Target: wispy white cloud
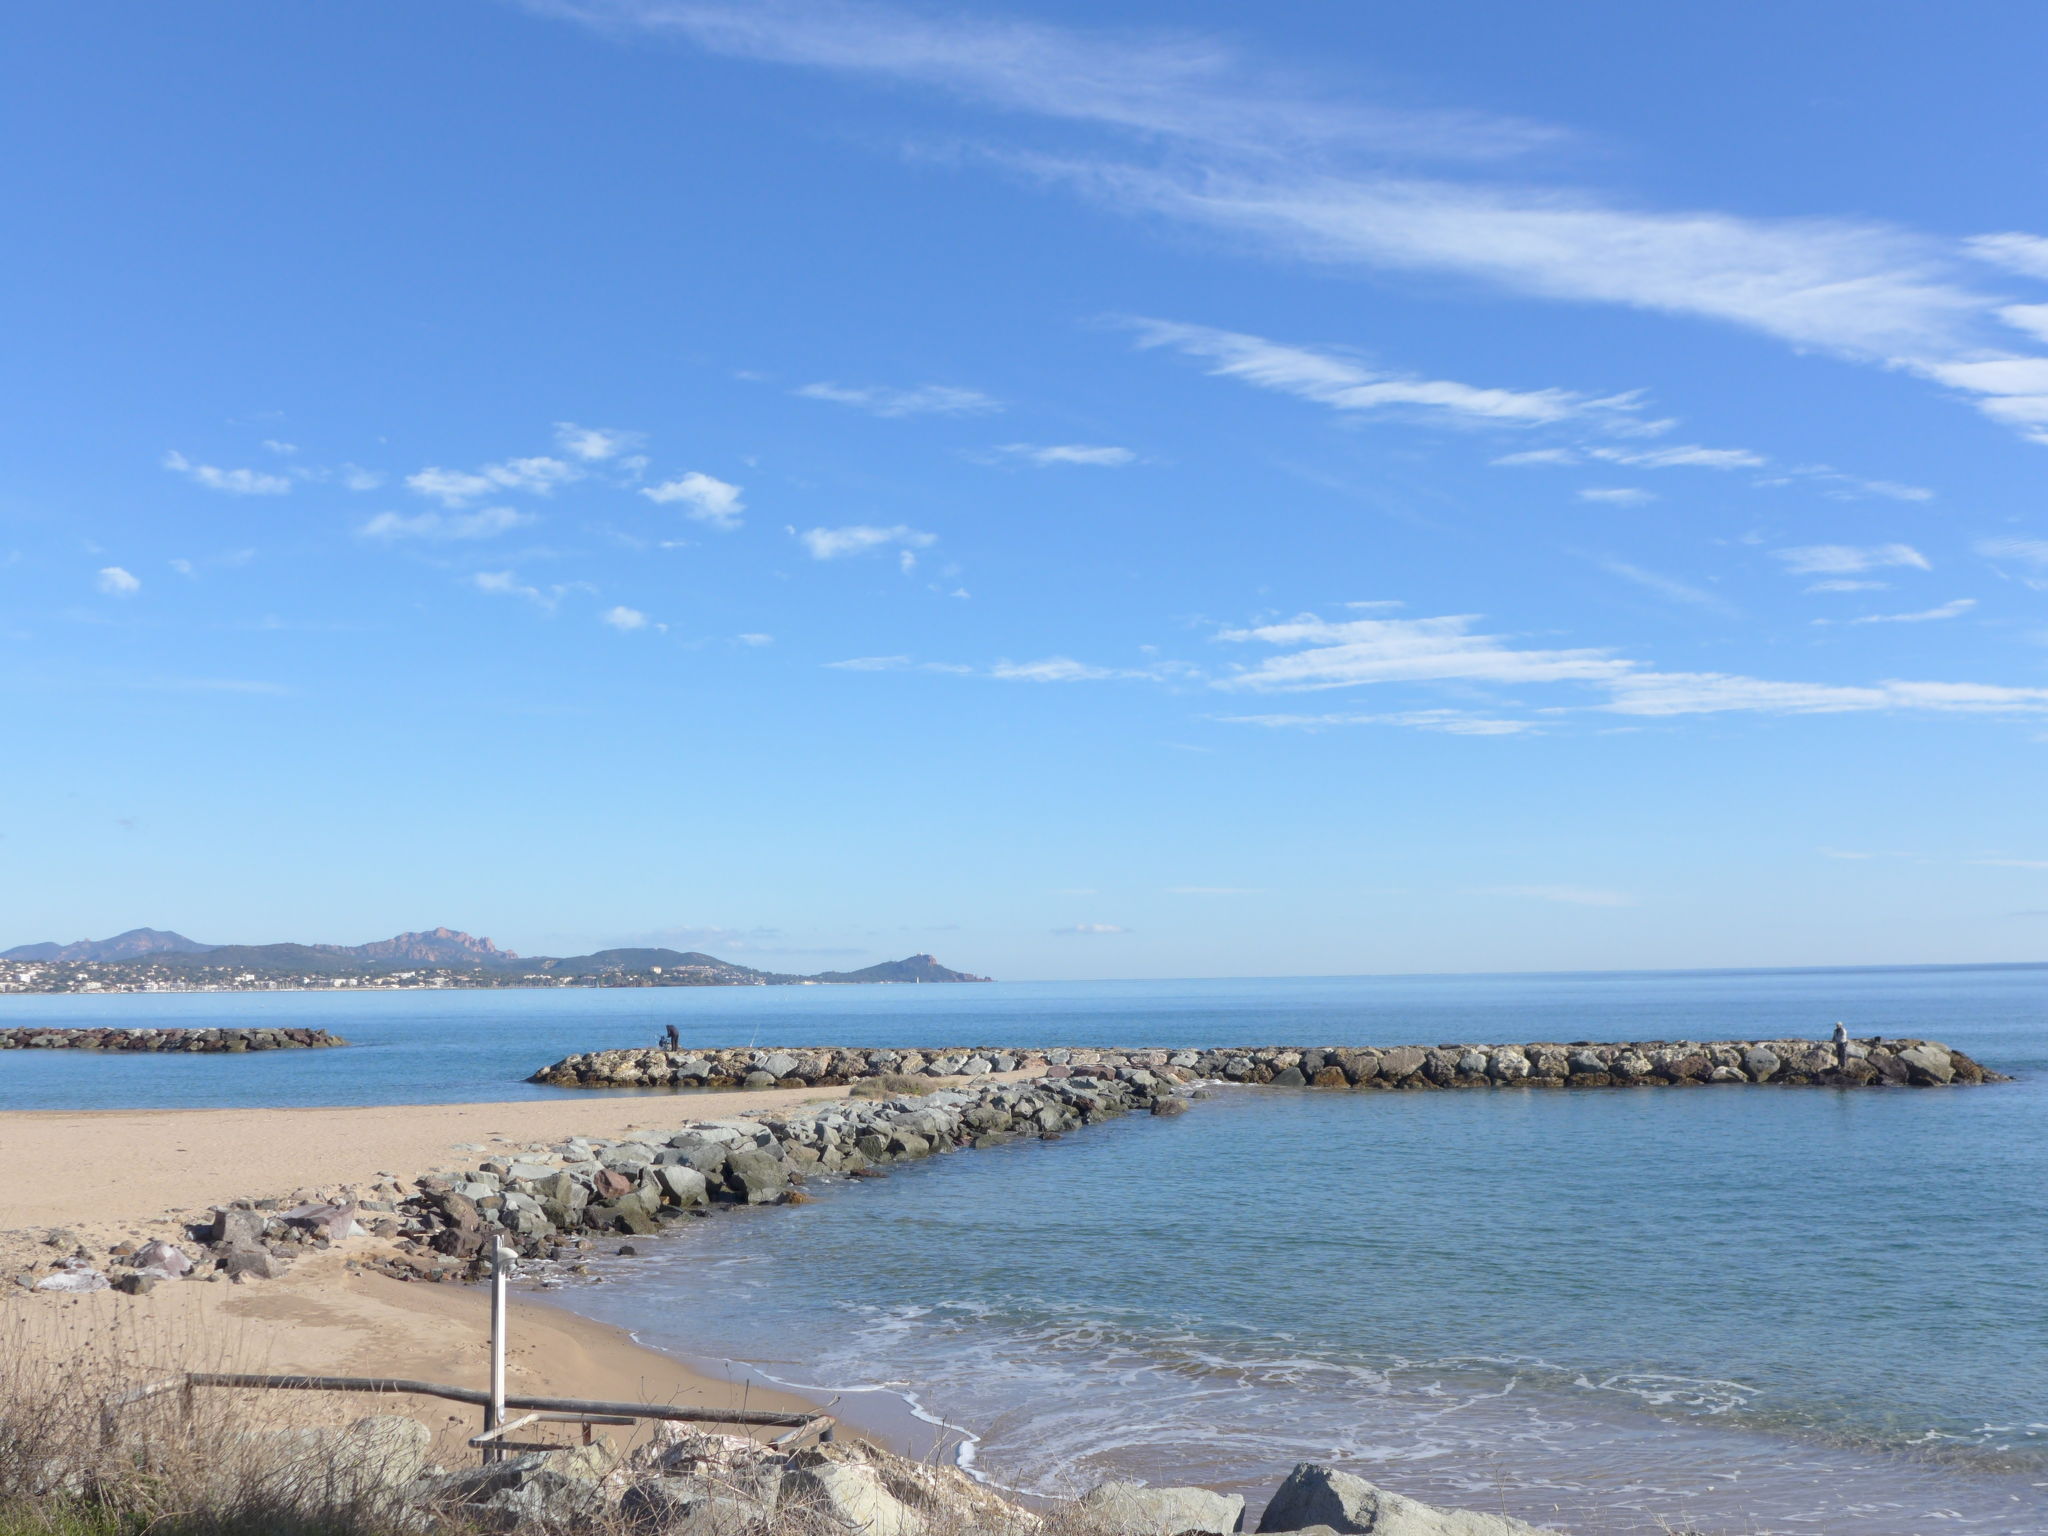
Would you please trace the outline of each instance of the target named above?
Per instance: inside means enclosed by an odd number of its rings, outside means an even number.
[[[1072,159],[1036,162],[1043,175],[1062,175],[1080,190],[1140,210],[1233,230],[1284,256],[1316,262],[1452,272],[1537,297],[1608,304],[1735,325],[1791,343],[1873,361],[1950,355],[1970,345],[1992,302],[1950,276],[1940,243],[1882,224],[1823,219],[1757,220],[1710,210],[1659,212],[1622,207],[1585,192],[1261,167],[1247,170],[1213,166],[1198,176],[1177,169]]]
[[[1724,673],[1660,672],[1604,649],[1523,648],[1500,636],[1474,633],[1470,615],[1412,619],[1363,619],[1327,621],[1311,614],[1284,622],[1219,632],[1222,641],[1270,644],[1281,653],[1217,678],[1213,686],[1234,691],[1299,692],[1391,683],[1582,684],[1606,693],[1596,711],[1645,718],[1742,711],[1789,714],[1907,711],[1938,713],[2048,715],[2048,689],[1990,684],[1887,680],[1872,684],[1835,684],[1769,680]]]
[[[608,608],[598,616],[600,622],[619,631],[628,632],[647,628],[651,621],[643,611],[621,605]]]
[[[1546,448],[1506,454],[1491,461],[1499,466],[1571,466],[1595,462],[1650,469],[1688,467],[1727,470],[1763,467],[1769,461],[1762,455],[1746,449],[1720,449],[1690,444],[1651,449],[1639,449],[1606,445],[1586,445]]]
[[[136,576],[120,566],[109,566],[99,570],[96,579],[97,589],[103,594],[123,597],[132,595],[140,590],[142,583]]]
[[[135,680],[130,686],[151,691],[215,693],[267,696],[285,696],[293,692],[289,687],[269,681],[229,678],[183,677],[153,677]]]
[[[359,531],[362,536],[381,540],[418,539],[434,541],[472,540],[491,537],[536,522],[535,515],[499,505],[471,512],[424,512],[408,516],[390,511],[379,513],[365,522]]]
[[[814,528],[796,535],[813,558],[821,561],[845,557],[893,545],[914,549],[928,547],[936,542],[936,535],[901,525],[882,527],[870,525],[851,525],[837,528]]]
[[[1826,464],[1802,464],[1793,466],[1758,480],[1756,484],[1763,487],[1794,486],[1811,488],[1833,500],[1852,501],[1874,497],[1916,503],[1933,500],[1935,493],[1927,487],[1893,481],[1867,478],[1846,473]]]
[[[526,598],[544,606],[550,606],[549,600],[538,588],[524,583],[511,571],[473,573],[469,581],[478,591],[493,595],[517,596]]]
[[[226,493],[244,495],[280,495],[290,491],[292,482],[287,476],[245,468],[227,469],[191,461],[178,451],[171,450],[162,461],[165,468],[185,475],[199,485]]]
[[[700,472],[693,471],[653,486],[642,488],[640,494],[661,505],[679,505],[686,516],[721,530],[730,531],[741,526],[741,514],[745,509],[741,487]]]
[[[2021,232],[2007,232],[1972,237],[1964,241],[1964,249],[1978,260],[2030,277],[2048,279],[2048,238]]]
[[[1225,723],[1246,724],[1276,729],[1299,729],[1314,732],[1325,728],[1361,725],[1388,725],[1446,734],[1473,736],[1511,736],[1531,733],[1541,729],[1536,720],[1510,719],[1451,709],[1430,709],[1391,713],[1259,714],[1215,717]]]
[[[1094,922],[1078,922],[1070,925],[1052,930],[1055,935],[1064,936],[1109,936],[1126,934],[1129,930],[1119,925]]]
[[[740,645],[752,648],[764,647],[774,644],[774,635],[760,632],[743,632],[733,638]]]
[[[1887,623],[1915,623],[1944,620],[1959,617],[1976,607],[1976,599],[1962,598],[1928,609],[1903,613],[1866,615],[1839,621],[1817,618],[1816,624],[1844,623],[1851,625],[1863,625]]]
[[[925,86],[989,109],[1106,129],[1116,140],[1050,154],[997,149],[988,158],[1135,216],[1159,216],[1218,229],[1283,260],[1444,274],[1551,301],[1602,304],[1741,327],[1795,346],[1913,371],[1979,357],[1999,327],[2000,298],[1979,288],[1971,259],[2041,276],[2043,237],[2016,233],[1982,235],[1962,245],[1879,221],[1823,217],[1752,218],[1710,208],[1645,208],[1633,199],[1468,169],[1567,137],[1559,128],[1469,112],[1420,111],[1359,103],[1357,89],[1324,91],[1192,33],[1072,30],[976,12],[949,16],[857,0],[791,0],[770,6],[723,0],[525,0],[530,7],[609,29],[668,35],[709,51]],[[2048,442],[2048,414],[2033,416],[2032,395],[1983,402],[1987,413]],[[1412,167],[1434,159],[1448,170],[1420,175]]]
[[[1607,685],[1615,696],[1605,708],[1619,714],[1654,717],[1737,711],[1792,714],[1824,714],[1888,711],[1923,711],[1941,713],[2034,715],[2048,713],[2048,689],[1965,683],[1886,681],[1870,685],[1840,685],[1774,681],[1717,673],[1660,673],[1648,671],[1625,676]]]
[[[911,388],[900,388],[876,385],[846,386],[827,381],[802,385],[793,392],[799,396],[850,406],[883,418],[898,418],[919,415],[977,415],[1002,411],[1002,402],[972,388],[930,384]]]
[[[2035,539],[2006,537],[1982,540],[1974,544],[1975,551],[1988,558],[2009,561],[2048,571],[2048,539]]]
[[[1222,886],[1182,885],[1165,888],[1167,894],[1186,895],[1233,895],[1260,894],[1259,888]]]
[[[1145,675],[1128,670],[1086,664],[1065,656],[1054,656],[1035,661],[1019,663],[999,660],[989,668],[989,676],[1002,680],[1034,682],[1066,682],[1099,680],[1139,675]]]
[[[582,478],[585,471],[562,460],[545,456],[532,456],[485,465],[474,471],[460,471],[431,466],[406,477],[406,485],[417,493],[439,500],[448,507],[458,507],[487,494],[507,490],[547,495],[560,486]]]
[[[1711,591],[1629,562],[1611,558],[1597,560],[1600,569],[1670,600],[1727,616],[1734,616],[1738,610],[1726,599]]]
[[[1140,347],[1165,347],[1209,363],[1208,373],[1312,401],[1346,413],[1399,410],[1459,424],[1526,426],[1633,408],[1624,397],[1591,398],[1562,389],[1516,390],[1485,387],[1387,372],[1338,352],[1276,342],[1254,335],[1204,326],[1137,317],[1124,322],[1137,332]]]
[[[1316,690],[1388,682],[1470,681],[1515,684],[1568,681],[1601,682],[1622,678],[1633,666],[1605,649],[1520,649],[1499,637],[1471,633],[1474,615],[1427,618],[1367,618],[1327,621],[1309,613],[1290,620],[1219,632],[1225,642],[1256,643],[1290,649],[1220,678],[1217,687],[1256,692]]]
[[[1569,885],[1506,885],[1481,888],[1473,894],[1523,898],[1561,904],[1596,907],[1624,907],[1636,905],[1636,898],[1626,892]]]
[[[468,584],[480,592],[491,595],[517,597],[531,602],[548,614],[554,614],[563,598],[573,593],[594,595],[596,589],[586,582],[570,582],[551,585],[545,589],[526,583],[512,571],[474,572],[468,579]]]
[[[1617,505],[1641,505],[1658,499],[1655,492],[1633,487],[1596,487],[1579,489],[1576,494],[1581,500]]]
[[[588,462],[600,462],[613,459],[629,449],[639,446],[644,440],[644,434],[620,429],[583,427],[574,422],[555,422],[555,439],[558,447],[575,458]]]
[[[912,657],[904,655],[855,657],[824,663],[827,668],[838,670],[872,672],[910,669],[913,665]]]
[[[1248,63],[1215,38],[1188,32],[1084,32],[992,14],[924,12],[847,0],[790,0],[771,6],[716,0],[530,0],[533,8],[615,30],[629,28],[673,36],[711,52],[922,84],[981,104],[1068,121],[1097,124],[1233,152],[1365,151],[1408,158],[1482,162],[1514,156],[1570,138],[1558,127],[1499,114],[1389,107],[1361,100],[1356,89],[1322,87],[1312,80]]]
[[[365,492],[379,488],[384,482],[385,476],[380,472],[352,464],[345,464],[336,471],[337,479],[348,491]]]
[[[1125,467],[1137,462],[1138,456],[1133,450],[1121,446],[1073,444],[1051,445],[1014,443],[999,446],[993,452],[1005,460],[1024,463],[1036,467],[1075,466],[1102,467]]]
[[[1999,318],[2006,324],[2029,335],[2036,340],[2048,342],[2048,304],[2005,305],[1997,311]]]
[[[264,439],[261,445],[268,451],[281,456],[289,456],[296,455],[299,451],[298,445],[289,442],[272,439]]]
[[[1865,591],[1888,590],[1891,584],[1885,581],[1836,578],[1814,582],[1802,589],[1807,593],[1840,593]]]
[[[1876,569],[1900,567],[1930,570],[1932,565],[1919,551],[1902,542],[1868,546],[1826,545],[1790,547],[1774,551],[1774,557],[1783,563],[1789,573],[1805,575],[1853,574]]]

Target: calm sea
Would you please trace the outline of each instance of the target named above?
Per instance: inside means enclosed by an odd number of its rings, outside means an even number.
[[[648,1041],[673,1020],[688,1043],[1360,1043],[1822,1034],[1831,1026],[1941,1038],[2022,1081],[1951,1092],[1783,1090],[1383,1095],[1227,1089],[1177,1120],[1132,1119],[1059,1139],[937,1158],[876,1181],[815,1185],[816,1203],[697,1222],[560,1300],[682,1354],[747,1361],[763,1376],[834,1396],[850,1418],[892,1423],[909,1404],[987,1477],[1049,1495],[1120,1475],[1265,1493],[1296,1460],[1331,1460],[1415,1495],[1616,1533],[1687,1523],[1709,1533],[2048,1533],[2048,969],[1961,968],[756,990],[0,999],[0,1022],[312,1022],[362,1043],[349,1051],[160,1060],[7,1053],[0,1102],[8,1107],[446,1101],[542,1094],[515,1079],[565,1051]]]

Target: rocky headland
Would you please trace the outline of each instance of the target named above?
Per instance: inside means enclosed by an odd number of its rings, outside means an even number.
[[[528,1080],[562,1087],[785,1088],[836,1086],[897,1074],[971,1078],[1020,1070],[1053,1076],[1164,1073],[1172,1081],[1207,1079],[1263,1085],[1402,1090],[1748,1084],[1929,1087],[2005,1080],[1963,1054],[1936,1042],[1906,1038],[1869,1038],[1844,1043],[1803,1039],[1599,1043],[1594,1041],[1382,1047],[1109,1048],[900,1050],[841,1047],[722,1049],[718,1050],[622,1049],[572,1055],[541,1069]]]
[[[242,1029],[222,1028],[117,1028],[0,1029],[0,1049],[73,1049],[118,1052],[221,1053],[347,1046],[348,1041],[323,1029],[267,1028]]]

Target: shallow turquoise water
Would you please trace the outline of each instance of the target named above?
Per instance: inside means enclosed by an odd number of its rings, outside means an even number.
[[[1938,1092],[1750,1089],[1401,1095],[1227,1089],[1177,1120],[1131,1119],[1057,1140],[940,1157],[879,1180],[818,1186],[815,1204],[694,1221],[646,1258],[613,1262],[610,1283],[557,1296],[680,1352],[729,1355],[816,1390],[880,1387],[971,1433],[967,1451],[991,1477],[1054,1493],[1112,1474],[1267,1491],[1295,1460],[1332,1459],[1404,1491],[1607,1531],[1652,1530],[1660,1516],[1730,1533],[2048,1532],[2048,971],[1984,969],[677,992],[61,999],[31,1005],[41,1023],[95,1017],[263,1015],[323,1024],[368,1043],[354,1051],[186,1061],[0,1057],[4,1102],[360,1102],[505,1097],[512,1079],[566,1050],[649,1039],[673,1016],[691,1043],[1378,1042],[1820,1034],[1839,1016],[1857,1033],[1924,1033],[2022,1077],[2014,1084]],[[845,1398],[855,1417],[876,1412],[878,1390]]]

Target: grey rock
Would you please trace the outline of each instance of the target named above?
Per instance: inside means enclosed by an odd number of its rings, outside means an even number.
[[[783,1195],[789,1187],[787,1170],[782,1161],[763,1150],[749,1148],[733,1153],[726,1162],[726,1186],[734,1197],[748,1204],[772,1203]]]
[[[1897,1059],[1919,1074],[1924,1074],[1936,1082],[1945,1084],[1953,1080],[1955,1071],[1948,1052],[1938,1046],[1921,1043],[1896,1052]]]
[[[709,1198],[708,1181],[703,1173],[688,1165],[669,1165],[658,1168],[655,1175],[665,1192],[680,1205],[687,1207],[705,1204]]]
[[[248,1247],[259,1246],[262,1240],[266,1218],[262,1212],[229,1207],[216,1208],[210,1234],[210,1241],[217,1246],[234,1247]]]
[[[132,1262],[140,1272],[162,1279],[181,1278],[191,1273],[193,1266],[192,1260],[178,1247],[160,1240],[153,1240],[144,1244],[133,1257]]]
[[[281,1271],[281,1266],[266,1249],[258,1248],[229,1248],[220,1256],[219,1269],[231,1279],[238,1281],[248,1278],[272,1279]]]
[[[1298,1464],[1271,1499],[1258,1525],[1259,1532],[1305,1532],[1319,1526],[1342,1536],[1536,1536],[1541,1529],[1510,1518],[1466,1510],[1440,1509],[1379,1488],[1364,1479],[1321,1465]]]
[[[618,1511],[630,1526],[674,1536],[763,1536],[774,1515],[772,1504],[747,1497],[732,1489],[695,1477],[657,1477],[632,1484],[622,1495]]]
[[[1743,1053],[1742,1063],[1748,1075],[1752,1080],[1760,1082],[1765,1081],[1779,1070],[1782,1064],[1781,1058],[1773,1051],[1766,1047],[1756,1045]]]
[[[1503,1081],[1516,1081],[1531,1076],[1532,1066],[1530,1060],[1524,1053],[1511,1047],[1506,1047],[1493,1052],[1488,1070],[1495,1079]]]
[[[90,1293],[109,1289],[111,1283],[106,1275],[90,1268],[63,1269],[42,1277],[35,1282],[35,1290],[62,1293]]]
[[[1176,1536],[1183,1532],[1211,1533],[1215,1536],[1231,1536],[1242,1529],[1245,1501],[1241,1496],[1225,1495],[1194,1487],[1150,1487],[1128,1482],[1106,1482],[1091,1490],[1079,1503],[1078,1510],[1085,1523],[1109,1536]]]
[[[1387,1078],[1398,1080],[1411,1076],[1421,1068],[1427,1058],[1427,1052],[1421,1048],[1409,1046],[1385,1050],[1380,1053],[1380,1075]]]
[[[782,1476],[778,1515],[801,1509],[863,1536],[923,1536],[928,1523],[923,1515],[894,1496],[875,1467],[859,1462],[844,1461],[792,1468]]]

